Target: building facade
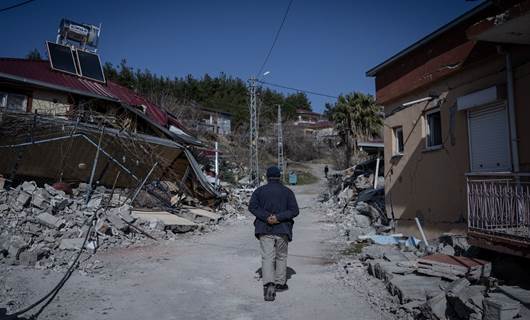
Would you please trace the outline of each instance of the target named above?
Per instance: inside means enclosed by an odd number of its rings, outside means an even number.
[[[375,77],[377,102],[384,106],[385,116],[384,140],[385,144],[385,193],[387,214],[395,219],[398,231],[417,234],[414,218],[419,217],[430,236],[434,236],[442,232],[466,232],[480,245],[498,250],[525,255],[521,248],[530,244],[530,191],[528,181],[530,170],[530,127],[526,124],[530,118],[530,27],[530,1],[487,1],[461,16],[367,72],[368,76]]]

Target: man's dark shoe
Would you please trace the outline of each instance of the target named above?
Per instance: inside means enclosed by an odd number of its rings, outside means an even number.
[[[276,284],[275,286],[276,292],[280,292],[288,290],[289,288],[287,284]]]
[[[275,291],[275,284],[271,283],[270,283],[264,286],[264,300],[267,301],[274,301],[275,299],[276,292]]]

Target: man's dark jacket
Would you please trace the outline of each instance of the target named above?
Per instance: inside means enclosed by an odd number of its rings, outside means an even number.
[[[256,189],[252,195],[249,205],[249,210],[256,218],[254,222],[255,230],[255,235],[258,239],[260,235],[287,235],[289,240],[292,241],[292,230],[294,222],[293,218],[299,214],[299,208],[294,194],[290,189],[285,186],[278,180],[270,179],[267,184]],[[273,225],[267,224],[267,219],[271,214],[275,214],[280,223]]]

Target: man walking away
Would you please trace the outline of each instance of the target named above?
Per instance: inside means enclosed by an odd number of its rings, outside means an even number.
[[[326,178],[328,178],[328,174],[329,170],[328,166],[326,165],[324,169],[325,177]]]
[[[294,222],[294,218],[299,214],[299,208],[294,193],[280,182],[280,171],[278,167],[274,166],[267,169],[267,175],[268,183],[256,189],[252,195],[249,205],[249,210],[256,218],[254,222],[255,230],[255,236],[259,239],[260,243],[262,260],[262,277],[264,288],[264,297],[265,301],[274,301],[276,292],[289,289],[286,283],[287,271],[287,264],[288,242],[292,241],[292,230]]]

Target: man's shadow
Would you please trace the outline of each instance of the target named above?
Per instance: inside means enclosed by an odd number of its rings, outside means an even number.
[[[286,270],[286,280],[288,281],[292,276],[296,274],[296,271],[292,268],[288,266]],[[255,271],[255,275],[256,273],[258,275],[260,280],[261,280],[262,276],[262,268],[260,267],[259,269]]]

